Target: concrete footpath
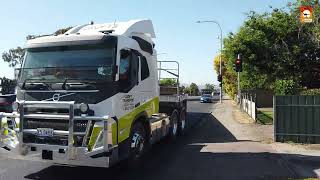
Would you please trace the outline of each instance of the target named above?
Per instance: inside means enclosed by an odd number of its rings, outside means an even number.
[[[308,148],[308,146],[282,143],[273,143],[273,125],[260,125],[253,122],[246,114],[241,112],[233,101],[227,98],[226,97],[222,104],[218,103],[213,105],[214,106],[212,114],[236,139],[236,142],[219,144],[209,144],[204,150],[211,152],[226,152],[226,148],[228,152],[241,153],[269,153],[279,155],[279,160],[282,165],[285,166],[292,175],[297,178],[303,178],[310,177],[315,178],[320,177],[320,151],[316,148],[311,147],[319,147],[319,145],[314,145]]]

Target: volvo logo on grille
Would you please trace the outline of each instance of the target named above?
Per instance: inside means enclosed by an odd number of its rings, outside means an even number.
[[[54,94],[52,98],[53,101],[59,101],[60,97],[60,94],[56,93],[58,94]]]
[[[60,99],[61,98],[72,95],[76,94],[77,93],[73,93],[65,94],[64,94],[57,93],[53,94],[52,98],[46,99],[41,101],[51,101],[51,100],[55,101],[59,101]]]

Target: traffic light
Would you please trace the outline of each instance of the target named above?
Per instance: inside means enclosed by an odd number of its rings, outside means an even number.
[[[219,73],[218,77],[218,81],[221,82],[222,82],[222,77]]]
[[[238,57],[235,62],[234,66],[234,70],[237,72],[242,72],[242,61],[240,57],[240,55],[238,55]]]

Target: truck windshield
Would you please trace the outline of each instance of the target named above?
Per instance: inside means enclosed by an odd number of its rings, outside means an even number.
[[[27,49],[27,51],[23,67],[20,71],[19,81],[30,80],[40,80],[54,82],[60,82],[66,79],[73,80],[92,80],[113,81],[112,77],[115,61],[115,48],[108,48],[102,45],[84,45],[80,46],[69,46],[55,47],[39,48]]]

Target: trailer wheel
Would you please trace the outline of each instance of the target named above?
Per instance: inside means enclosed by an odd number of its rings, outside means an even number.
[[[141,166],[143,155],[144,155],[146,151],[147,141],[146,135],[146,131],[142,123],[138,122],[136,122],[133,126],[130,135],[129,151],[128,164],[129,168],[135,168]]]
[[[177,111],[175,111],[171,114],[170,118],[170,122],[169,135],[170,139],[173,140],[175,139],[178,131],[178,115]]]
[[[180,113],[179,123],[178,126],[179,124],[178,129],[178,134],[180,135],[184,135],[184,134],[186,130],[187,121],[186,120],[186,111],[184,108]]]

